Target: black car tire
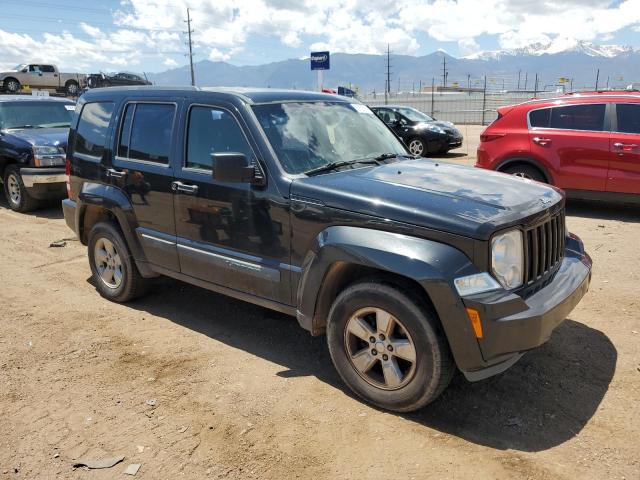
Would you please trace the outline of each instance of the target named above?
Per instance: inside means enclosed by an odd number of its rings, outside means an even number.
[[[428,154],[426,142],[422,139],[418,137],[413,137],[408,139],[406,143],[407,147],[412,154],[417,155],[424,156]],[[412,144],[416,146],[412,151]]]
[[[411,294],[392,285],[373,280],[352,285],[342,292],[333,303],[328,317],[327,340],[330,354],[335,367],[343,380],[358,396],[378,407],[397,412],[410,412],[425,406],[439,396],[449,384],[456,370],[450,349],[440,327],[435,312],[425,304],[416,301]],[[360,313],[372,308],[390,314],[400,327],[395,327],[386,339],[389,343],[385,348],[383,343],[367,344],[359,334],[355,339],[359,343],[355,356],[350,345],[354,338],[349,325]],[[388,389],[383,359],[389,360],[392,350],[389,345],[398,341],[398,334],[413,346],[414,360],[412,366],[405,369],[405,378],[396,389]],[[379,355],[369,373],[364,373],[355,366],[354,360],[362,352]],[[386,385],[376,386],[372,380],[374,374],[383,379]],[[396,369],[399,362],[406,363],[400,357],[394,357]],[[380,324],[376,313],[374,332]],[[381,338],[377,332],[372,339],[377,341]],[[384,373],[378,375],[377,370]]]
[[[5,170],[3,182],[5,196],[10,208],[16,212],[25,213],[34,210],[39,207],[39,202],[29,194],[23,182],[18,166],[14,165],[9,165]]]
[[[79,93],[79,85],[76,81],[70,80],[72,81],[68,81],[65,85],[65,92],[70,96],[77,96]]]
[[[19,92],[21,87],[20,83],[17,79],[13,78],[8,78],[4,80],[4,84],[3,85],[5,90],[10,93],[15,93]]]
[[[503,172],[509,174],[533,180],[544,183],[547,183],[547,180],[539,169],[533,166],[525,164],[519,164],[511,166],[504,169]]]
[[[129,249],[119,228],[112,223],[100,222],[94,226],[89,234],[88,245],[88,256],[91,269],[96,288],[101,295],[109,300],[121,303],[129,301],[139,297],[146,293],[148,286],[148,281],[140,275]],[[120,282],[116,281],[114,274],[111,287],[101,274],[106,268],[102,269],[100,265],[108,265],[113,266],[120,265]],[[110,257],[109,261],[102,262],[97,253],[103,244],[113,246],[115,254]],[[119,260],[114,260],[116,254]],[[100,244],[99,249],[95,247]]]

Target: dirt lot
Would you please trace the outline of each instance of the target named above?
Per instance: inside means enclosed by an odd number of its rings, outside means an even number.
[[[91,283],[85,247],[72,240],[63,248],[48,248],[51,241],[72,237],[57,207],[26,215],[15,214],[0,203],[0,478],[56,478],[99,479],[130,478],[121,473],[129,463],[142,463],[137,478],[320,479],[447,478],[640,479],[640,269],[637,241],[640,236],[640,215],[634,210],[588,204],[570,205],[568,227],[583,238],[595,262],[591,291],[544,347],[529,353],[507,373],[472,385],[459,375],[441,398],[419,413],[402,416],[379,411],[360,402],[345,389],[332,367],[323,338],[311,338],[293,319],[171,280],[163,280],[151,295],[128,305],[112,304],[99,297]],[[82,457],[98,458],[124,454],[125,461],[108,470],[72,470],[73,461]]]

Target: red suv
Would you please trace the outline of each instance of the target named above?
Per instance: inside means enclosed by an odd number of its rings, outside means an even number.
[[[476,166],[495,170],[549,183],[566,190],[569,197],[588,198],[602,198],[605,191],[605,198],[640,203],[640,93],[589,92],[550,99],[530,101],[517,105],[498,108],[498,118],[481,133]]]

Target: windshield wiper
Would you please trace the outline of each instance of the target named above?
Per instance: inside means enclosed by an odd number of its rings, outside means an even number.
[[[70,125],[70,123],[66,122],[59,122],[57,123],[43,124],[38,127],[43,128],[56,128],[69,127]]]
[[[356,164],[379,164],[378,160],[372,158],[370,159],[363,159],[355,160],[341,161],[331,162],[327,164],[310,170],[304,173],[310,176],[329,171],[335,170],[344,166]]]
[[[29,125],[14,126],[7,128],[7,130],[18,129],[30,129],[41,128],[40,126],[36,125],[31,125],[27,124]]]

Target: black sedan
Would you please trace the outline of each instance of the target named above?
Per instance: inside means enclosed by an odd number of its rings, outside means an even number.
[[[370,107],[406,144],[412,154],[423,156],[434,153],[445,153],[462,145],[463,137],[451,122],[439,121],[411,107],[386,105]]]
[[[101,73],[97,74],[90,74],[87,78],[87,84],[89,88],[109,87],[118,86],[152,85],[146,78],[134,73],[126,72],[120,72],[111,74]]]

